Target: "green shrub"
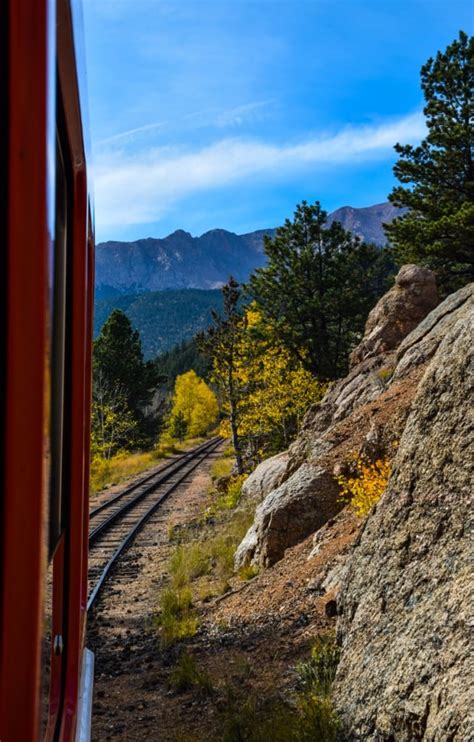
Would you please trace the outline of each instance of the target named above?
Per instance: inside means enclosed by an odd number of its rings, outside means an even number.
[[[172,583],[175,588],[179,588],[187,586],[191,581],[197,577],[207,574],[210,568],[210,557],[206,543],[202,541],[197,541],[186,544],[177,546],[170,559],[169,568],[172,579]]]
[[[339,726],[337,717],[333,709],[330,694],[337,667],[339,656],[339,650],[330,637],[321,637],[313,646],[309,660],[296,666],[303,689],[292,699],[291,705],[279,699],[263,698],[254,695],[244,698],[240,697],[232,687],[228,687],[227,708],[221,721],[222,733],[214,738],[215,742],[335,742]]]
[[[234,465],[233,459],[229,457],[219,457],[213,464],[211,468],[211,478],[215,481],[230,476],[232,470]]]
[[[241,580],[246,581],[251,580],[259,574],[259,568],[255,565],[250,564],[242,567],[239,571],[239,576]]]
[[[332,684],[334,680],[339,660],[340,652],[339,648],[334,642],[332,637],[320,637],[312,647],[310,659],[307,662],[301,663],[296,668],[301,680],[304,690],[310,694],[321,696],[328,696],[331,690]]]
[[[295,709],[280,700],[260,701],[254,696],[239,702],[231,698],[221,723],[221,732],[214,738],[214,742],[336,742],[337,722],[329,700],[316,697],[310,697],[298,702]]]
[[[378,370],[377,373],[377,377],[384,383],[388,382],[390,380],[394,373],[395,369],[395,367],[391,366],[389,367],[384,367]]]
[[[208,673],[198,669],[194,659],[190,654],[184,652],[181,655],[176,666],[173,670],[170,677],[170,685],[178,692],[183,692],[197,687],[204,695],[210,695],[213,690],[212,680]]]
[[[243,485],[247,478],[247,475],[238,475],[230,478],[226,485],[224,492],[217,498],[216,503],[217,508],[222,509],[234,509],[238,504],[240,500]]]
[[[197,617],[192,608],[192,592],[187,588],[178,589],[168,588],[161,593],[160,600],[160,612],[156,619],[156,623],[160,629],[161,638],[163,646],[168,646],[177,640],[193,636],[196,632],[198,625]]]

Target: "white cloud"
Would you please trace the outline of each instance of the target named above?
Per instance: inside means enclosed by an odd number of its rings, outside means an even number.
[[[391,153],[395,142],[416,142],[426,133],[422,114],[416,113],[397,120],[371,126],[347,127],[335,134],[321,135],[296,144],[271,144],[261,141],[235,138],[222,140],[194,152],[173,150],[169,148],[154,149],[134,155],[122,151],[108,152],[98,158],[95,178],[96,216],[98,229],[156,222],[182,198],[190,194],[227,186],[252,177],[263,177],[270,180],[298,173],[309,165],[327,166],[367,160]]]
[[[165,126],[165,122],[155,122],[121,132],[98,141],[98,146],[101,146],[109,144],[114,144],[120,142],[124,142],[128,140],[133,139],[136,134],[152,131]]]

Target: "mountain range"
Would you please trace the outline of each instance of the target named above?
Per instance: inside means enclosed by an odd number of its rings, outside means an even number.
[[[198,237],[179,229],[163,239],[148,238],[130,242],[110,241],[98,244],[96,248],[96,296],[98,300],[124,294],[138,294],[143,292],[185,288],[210,289],[220,287],[232,274],[238,281],[246,281],[255,268],[262,266],[265,261],[263,242],[264,235],[274,236],[275,229],[264,229],[240,235],[221,229],[213,229]],[[328,223],[339,220],[343,227],[366,240],[381,246],[386,243],[382,224],[391,221],[400,211],[389,202],[364,208],[343,207],[329,214]]]

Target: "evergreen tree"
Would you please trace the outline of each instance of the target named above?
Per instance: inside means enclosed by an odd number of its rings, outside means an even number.
[[[94,364],[96,373],[100,371],[106,384],[120,387],[126,398],[129,408],[136,413],[150,402],[157,376],[152,362],[144,362],[140,338],[138,331],[133,329],[129,319],[121,310],[115,309],[103,326],[100,334],[94,344]]]
[[[171,437],[179,441],[183,441],[186,437],[188,429],[188,424],[184,412],[180,410],[175,414],[171,415],[169,423],[169,432]]]
[[[209,360],[204,354],[200,353],[196,343],[196,338],[190,340],[181,342],[168,351],[157,356],[153,361],[156,372],[163,380],[165,389],[169,391],[173,390],[176,378],[180,375],[190,370],[194,370],[198,376],[206,380],[208,379],[210,370]]]
[[[250,280],[248,289],[263,314],[275,330],[277,338],[307,370],[322,379],[332,379],[344,374],[347,370],[349,351],[359,338],[369,311],[384,288],[388,267],[388,259],[383,251],[354,237],[337,222],[326,228],[327,215],[318,202],[311,206],[304,201],[296,209],[293,222],[288,220],[278,229],[274,238],[265,238],[265,250],[268,260],[267,266],[256,270]]]
[[[400,157],[394,168],[395,175],[403,185],[396,186],[388,198],[396,206],[409,208],[407,212],[384,228],[395,249],[397,261],[421,263],[434,269],[447,290],[474,279],[474,90],[474,38],[460,31],[459,38],[449,45],[444,53],[438,52],[435,59],[430,58],[421,70],[421,85],[426,103],[424,110],[428,133],[419,146],[396,144],[395,149]]]
[[[115,409],[117,394],[120,398],[122,414],[134,421],[134,425],[127,424],[128,438],[124,442],[124,431],[117,438],[117,442],[129,448],[149,445],[156,436],[160,423],[157,415],[145,415],[145,409],[150,403],[155,387],[160,380],[152,362],[144,362],[139,333],[132,326],[127,316],[120,310],[116,309],[110,315],[94,344],[94,368],[93,403],[95,407]],[[104,411],[101,418],[106,419]]]

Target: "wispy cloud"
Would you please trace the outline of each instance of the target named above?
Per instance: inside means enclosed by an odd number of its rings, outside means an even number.
[[[119,142],[123,142],[134,138],[138,134],[153,131],[166,125],[166,122],[155,122],[124,131],[98,141],[97,144],[99,146],[118,143]]]
[[[336,133],[312,137],[299,143],[275,144],[240,138],[225,139],[195,151],[180,151],[167,148],[149,150],[140,154],[128,155],[121,152],[107,152],[97,162],[95,189],[96,195],[96,216],[99,229],[156,222],[186,195],[224,187],[256,177],[272,180],[295,175],[307,166],[335,167],[386,156],[397,141],[406,142],[418,141],[425,133],[424,118],[419,112],[397,120],[370,126],[350,126]]]

